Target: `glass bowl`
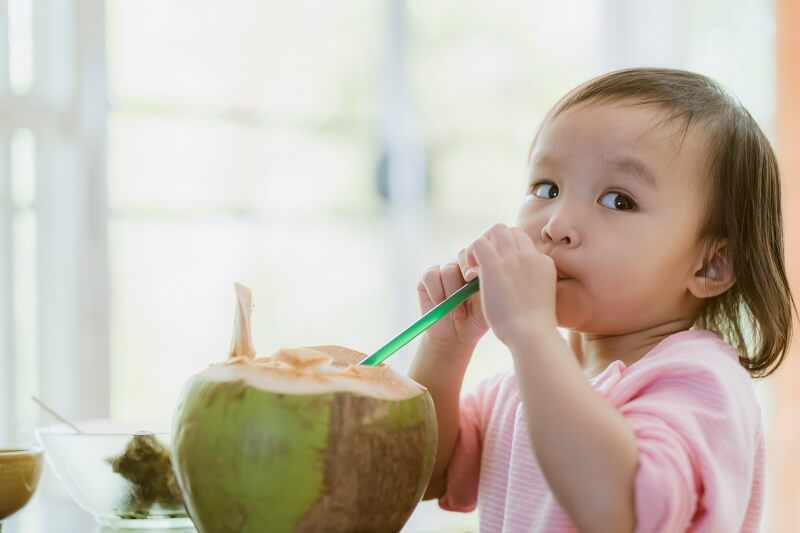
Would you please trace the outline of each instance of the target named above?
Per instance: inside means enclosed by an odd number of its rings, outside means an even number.
[[[170,431],[142,431],[147,426],[104,420],[78,422],[81,434],[64,424],[43,427],[35,430],[36,439],[44,449],[47,463],[79,506],[93,514],[102,526],[114,528],[168,528],[191,527],[192,523],[185,510],[169,459]]]

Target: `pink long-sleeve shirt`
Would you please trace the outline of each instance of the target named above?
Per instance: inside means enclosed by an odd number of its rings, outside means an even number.
[[[736,352],[715,333],[703,330],[689,330],[666,337],[641,359],[627,367],[617,360],[589,381],[594,389],[625,417],[637,438],[639,457],[634,483],[636,532],[754,532],[758,530],[764,491],[764,440],[760,409],[749,374],[739,365]],[[442,509],[467,512],[477,507],[481,532],[572,532],[576,529],[550,490],[533,453],[515,374],[510,370],[483,381],[474,392],[462,396],[460,407],[459,437],[447,470],[446,492],[438,501]]]

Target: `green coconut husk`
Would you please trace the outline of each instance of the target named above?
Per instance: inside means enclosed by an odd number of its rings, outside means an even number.
[[[173,437],[173,462],[190,516],[201,533],[284,531],[396,531],[402,528],[424,492],[431,474],[437,448],[436,415],[428,390],[384,365],[366,367],[355,364],[363,354],[340,346],[320,346],[278,350],[273,356],[257,359],[250,336],[250,291],[237,284],[237,311],[231,351],[225,363],[214,365],[189,379],[184,387],[175,414]]]

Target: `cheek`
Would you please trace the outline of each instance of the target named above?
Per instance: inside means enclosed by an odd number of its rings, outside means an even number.
[[[515,218],[514,224],[522,229],[531,237],[535,244],[539,245],[542,241],[541,235],[542,231],[547,221],[546,213],[542,209],[534,210],[531,205],[531,200],[525,200],[519,210]]]
[[[637,245],[614,247],[594,260],[589,279],[589,288],[593,294],[614,305],[625,305],[635,307],[643,302],[681,290],[684,285],[686,268],[681,253],[674,248],[674,243],[653,241],[641,242]]]
[[[514,225],[525,228],[524,227],[530,217],[528,204],[530,203],[525,199],[519,207],[516,213],[514,220]]]

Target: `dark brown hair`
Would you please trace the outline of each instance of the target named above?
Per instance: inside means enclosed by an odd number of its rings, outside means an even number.
[[[747,110],[715,81],[703,75],[681,70],[653,68],[635,68],[612,72],[588,81],[569,92],[550,111],[545,123],[567,109],[583,103],[603,103],[630,100],[633,105],[654,105],[666,111],[669,119],[682,122],[684,139],[690,126],[703,127],[706,134],[709,197],[705,220],[698,237],[708,247],[723,242],[727,243],[726,258],[736,280],[729,290],[707,301],[695,322],[695,326],[716,331],[738,351],[740,363],[755,377],[766,377],[780,365],[788,349],[791,337],[793,312],[797,312],[785,272],[779,172],[776,157],[767,138]]]

